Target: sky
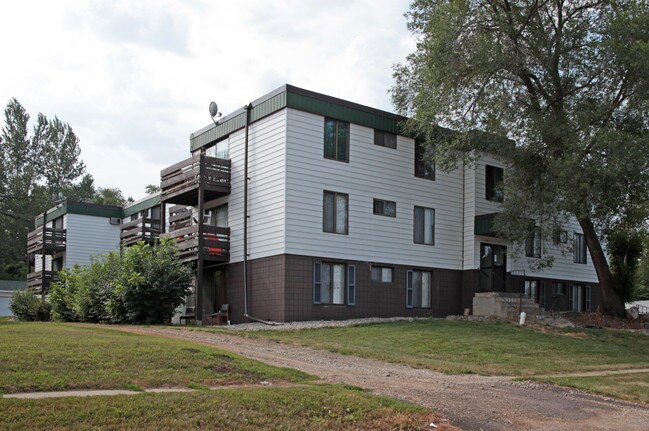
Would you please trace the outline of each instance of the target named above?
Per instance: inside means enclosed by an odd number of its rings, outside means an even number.
[[[415,40],[407,30],[404,15],[411,0],[294,0],[190,1],[144,0],[112,1],[20,0],[0,3],[0,33],[2,66],[0,70],[0,102],[3,108],[12,97],[21,103],[34,120],[39,112],[70,124],[80,140],[81,156],[98,187],[117,187],[136,200],[143,197],[146,184],[158,184],[160,170],[189,156],[189,135],[212,122],[207,107],[215,100],[224,116],[285,83],[392,112],[388,89],[393,85],[392,68],[415,49]]]

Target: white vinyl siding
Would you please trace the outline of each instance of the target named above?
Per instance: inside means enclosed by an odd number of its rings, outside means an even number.
[[[248,235],[249,241],[248,248],[249,258],[253,259],[285,253],[285,202],[286,110],[280,110],[250,125],[249,132],[249,168]],[[207,208],[228,203],[228,222],[230,229],[230,262],[241,262],[243,257],[243,190],[245,137],[245,129],[240,129],[228,137],[229,155],[231,162],[231,195],[205,203]],[[319,198],[322,199],[322,189]]]
[[[286,191],[286,253],[328,258],[383,262],[441,268],[462,269],[462,229],[462,174],[460,169],[449,173],[438,172],[435,182],[413,177],[414,140],[397,136],[397,150],[388,149],[374,144],[374,130],[350,123],[350,151],[349,164],[322,158],[324,117],[287,108]],[[349,195],[349,235],[333,235],[322,232],[322,190],[331,190]],[[414,206],[436,207],[436,247],[422,247],[413,243],[413,210]],[[371,212],[374,197],[395,202],[397,207],[410,209],[397,212],[396,217],[376,217]]]
[[[65,267],[70,268],[76,265],[89,265],[92,257],[106,254],[110,252],[119,250],[120,232],[120,225],[110,225],[110,218],[73,214],[66,214],[66,223],[67,235],[65,257]]]

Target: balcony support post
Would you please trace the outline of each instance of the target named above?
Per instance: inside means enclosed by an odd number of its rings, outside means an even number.
[[[200,323],[203,319],[203,286],[203,259],[204,255],[203,250],[204,245],[203,236],[204,203],[204,194],[202,172],[199,175],[198,198],[198,213],[197,242],[198,246],[197,257],[197,268],[195,292],[195,305],[196,321]],[[204,162],[204,155],[201,154],[200,159],[201,169]]]
[[[45,252],[46,246],[46,232],[47,214],[47,210],[43,214],[42,237],[42,250],[41,259],[42,263],[41,270],[41,298],[45,299],[45,272],[46,256]]]

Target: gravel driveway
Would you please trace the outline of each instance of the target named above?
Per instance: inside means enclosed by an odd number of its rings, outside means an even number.
[[[451,375],[363,358],[349,356],[261,339],[241,337],[234,335],[176,328],[163,328],[123,327],[118,329],[144,334],[182,339],[216,346],[274,366],[294,368],[320,377],[324,382],[349,384],[368,389],[371,393],[395,398],[428,407],[449,419],[452,424],[468,430],[649,430],[649,407],[584,393],[580,391],[529,382],[515,382],[509,377],[490,377],[471,375]]]

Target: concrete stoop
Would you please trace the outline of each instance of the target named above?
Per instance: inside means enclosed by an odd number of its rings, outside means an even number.
[[[529,298],[517,298],[510,304],[500,295],[496,292],[479,292],[474,295],[473,302],[473,314],[477,316],[494,316],[516,320],[519,318],[520,312],[526,312],[526,320],[531,321],[536,321],[538,316],[544,316],[544,310],[539,307],[539,305]]]

